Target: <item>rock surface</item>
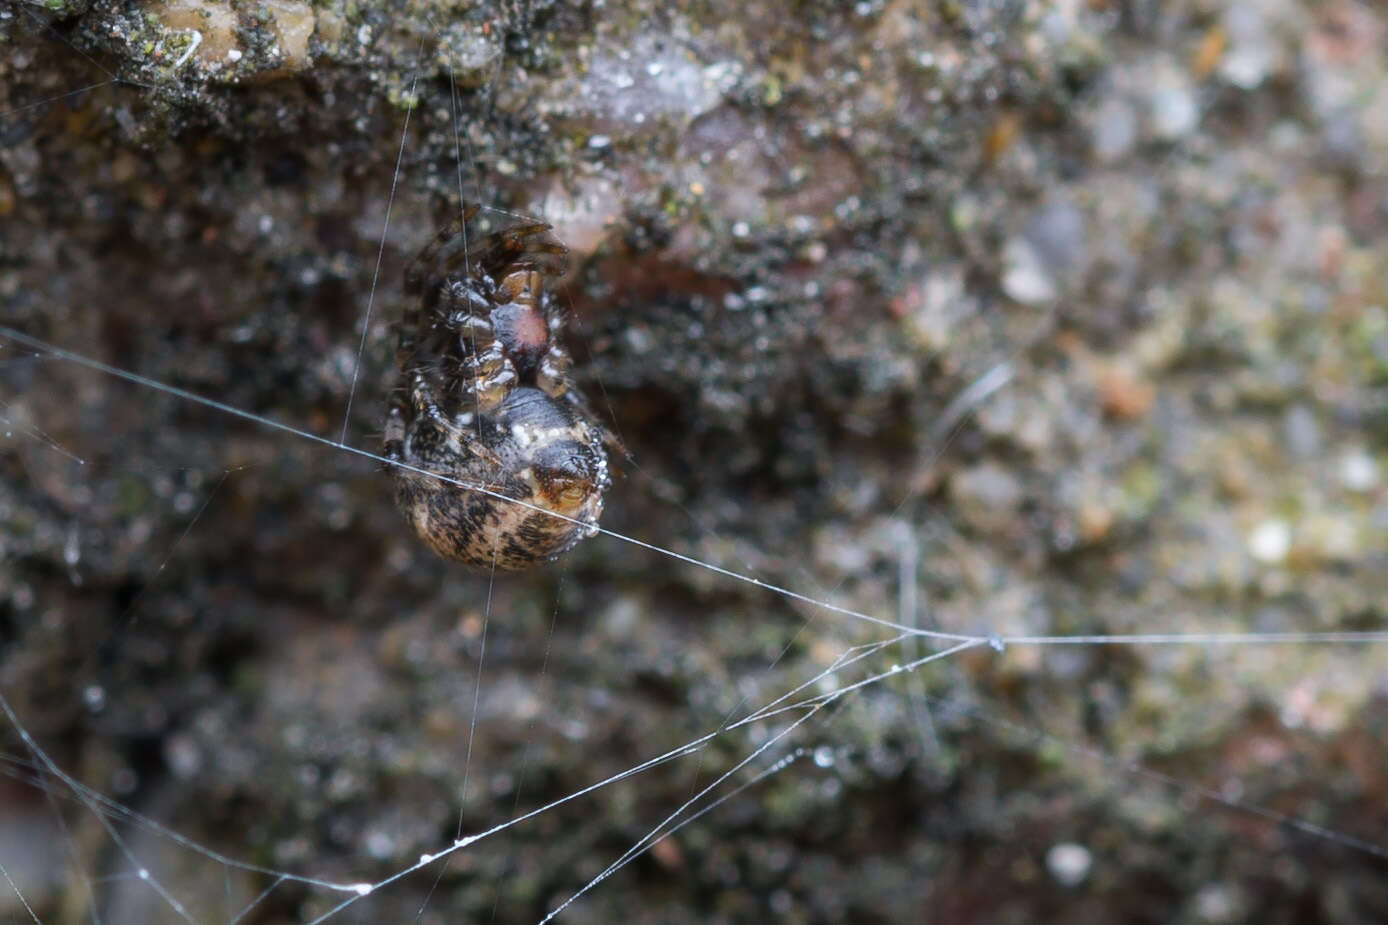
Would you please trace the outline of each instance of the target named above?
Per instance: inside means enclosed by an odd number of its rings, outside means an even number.
[[[377,451],[404,264],[467,199],[548,218],[578,258],[568,289],[581,377],[632,453],[603,524],[614,531],[872,615],[970,635],[1270,632],[1388,629],[1388,13],[1370,3],[943,2],[749,3],[679,13],[657,3],[61,2],[0,8],[0,323],[91,358],[329,439],[353,445]],[[488,581],[430,558],[391,507],[388,481],[371,460],[19,347],[0,339],[0,692],[55,762],[98,791],[229,858],[346,883],[379,880],[452,843],[686,743],[820,675],[846,650],[891,633],[603,536],[537,573]],[[743,774],[803,748],[796,763],[733,797],[582,897],[560,921],[1369,921],[1388,917],[1388,644],[984,647],[869,686],[811,719]],[[541,814],[361,900],[329,921],[414,921],[478,921],[537,921],[782,726],[729,730],[704,750]],[[62,799],[67,835],[23,782],[0,789],[0,856],[46,921],[178,921],[89,813]],[[202,922],[242,909],[271,881],[132,828],[127,847]],[[286,882],[255,907],[255,922],[312,920],[345,896]],[[76,856],[97,895],[7,854],[25,843],[41,858]],[[846,684],[929,651],[900,644],[832,677]],[[1260,807],[1341,834],[1329,841],[1218,803]],[[0,720],[4,756],[28,759],[15,727]],[[0,888],[0,918],[24,913]]]

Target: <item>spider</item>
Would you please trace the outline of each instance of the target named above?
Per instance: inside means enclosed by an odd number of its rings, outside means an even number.
[[[565,319],[545,283],[566,273],[568,252],[547,223],[532,221],[495,232],[478,241],[469,241],[467,227],[481,209],[473,203],[418,254],[406,274],[406,293],[416,299],[399,323],[396,362],[399,379],[391,398],[383,437],[386,458],[523,502],[518,504],[410,469],[393,467],[396,502],[419,536],[439,555],[477,568],[515,570],[558,556],[595,532],[610,478],[605,448],[621,449],[619,441],[599,423],[569,377],[570,357],[560,342]]]

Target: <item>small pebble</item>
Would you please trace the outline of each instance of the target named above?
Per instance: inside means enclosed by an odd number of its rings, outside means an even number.
[[[1087,227],[1083,213],[1066,199],[1055,199],[1039,209],[1027,222],[1025,234],[1034,251],[1052,275],[1062,277],[1083,268],[1089,259]]]
[[[1198,892],[1195,899],[1195,913],[1201,921],[1212,923],[1221,923],[1233,920],[1236,912],[1235,904],[1227,888],[1220,884],[1209,884]]]
[[[1282,563],[1291,547],[1291,528],[1285,521],[1278,519],[1270,519],[1259,524],[1251,533],[1248,540],[1249,553],[1255,560],[1270,565]]]
[[[1058,294],[1057,286],[1034,247],[1025,238],[1017,237],[1007,243],[1003,252],[1004,270],[1001,284],[1006,296],[1020,303],[1030,305],[1041,305],[1054,301]]]
[[[972,468],[959,472],[952,481],[952,494],[957,503],[981,507],[995,511],[1013,511],[1022,499],[1021,486],[1011,474],[1001,467],[990,462],[986,462]]]
[[[1275,48],[1269,36],[1257,7],[1247,3],[1237,3],[1224,10],[1223,27],[1229,38],[1229,46],[1219,63],[1219,75],[1233,85],[1247,91],[1254,90],[1263,83],[1274,64]]]
[[[1150,109],[1151,129],[1158,138],[1165,141],[1176,141],[1191,133],[1199,124],[1199,113],[1193,90],[1186,82],[1173,77],[1160,82],[1155,86],[1149,101]]]
[[[1121,160],[1133,150],[1137,140],[1139,127],[1137,113],[1128,101],[1115,97],[1105,101],[1096,112],[1091,130],[1091,144],[1095,155],[1102,163],[1111,164]]]
[[[1319,453],[1322,443],[1318,424],[1314,414],[1306,405],[1298,404],[1288,409],[1283,420],[1283,436],[1287,450],[1295,457],[1303,459],[1312,458]]]
[[[1339,477],[1342,485],[1349,490],[1357,492],[1368,492],[1377,486],[1379,476],[1378,467],[1374,459],[1363,449],[1354,449],[1344,455],[1339,465]]]
[[[1086,879],[1092,866],[1092,853],[1080,844],[1063,842],[1053,845],[1046,854],[1046,867],[1057,882],[1066,887],[1076,887]]]

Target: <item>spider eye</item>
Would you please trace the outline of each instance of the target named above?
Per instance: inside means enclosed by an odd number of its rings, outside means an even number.
[[[564,487],[560,493],[561,500],[567,505],[576,505],[582,502],[587,496],[589,492],[589,486],[586,480],[577,480]]]
[[[582,502],[588,495],[590,486],[586,479],[564,478],[555,480],[551,493],[563,507],[575,506]]]
[[[543,493],[559,511],[573,510],[587,500],[592,490],[591,480],[584,476],[553,469],[542,468],[536,472],[537,482]]]

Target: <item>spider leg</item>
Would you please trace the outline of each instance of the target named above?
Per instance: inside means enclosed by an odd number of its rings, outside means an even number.
[[[569,370],[572,362],[566,350],[552,340],[550,345],[540,360],[536,376],[536,383],[539,388],[552,398],[559,398],[571,389],[572,384],[569,378]]]
[[[601,422],[602,418],[595,413],[586,398],[575,389],[569,388],[560,397],[574,407],[583,418],[598,431],[606,448],[613,453],[634,464],[634,458],[622,440],[609,428]]]
[[[421,433],[416,436],[422,443],[421,451],[426,452],[436,442],[442,443],[452,438],[467,452],[499,468],[503,463],[495,453],[482,443],[478,435],[464,428],[459,427],[445,415],[439,407],[429,386],[422,375],[416,373],[411,396],[417,420],[425,420],[436,433],[432,439]],[[389,432],[391,422],[388,418],[387,427]]]
[[[477,314],[479,303],[490,306],[471,281],[457,281],[435,292],[425,305],[416,302],[405,309],[398,327],[396,365],[408,378],[412,373],[444,365],[456,370],[468,364],[472,364],[492,346],[495,339],[485,310]],[[470,378],[476,379],[475,371]]]
[[[464,241],[461,228],[453,227],[450,241],[464,245],[451,252],[441,253],[436,245],[420,256],[432,263],[434,279],[442,280],[458,272],[459,267],[471,267],[473,276],[479,272],[488,282],[504,268],[528,258],[536,258],[531,262],[549,275],[562,276],[567,270],[568,248],[554,237],[552,226],[541,221],[504,229]],[[493,286],[487,285],[488,295]]]
[[[491,343],[494,339],[490,315],[492,304],[486,293],[476,280],[454,280],[440,290],[437,305],[439,323],[467,344],[473,353]]]
[[[552,233],[553,226],[546,222],[537,221],[507,228],[499,231],[497,245],[514,254],[541,252],[555,254],[568,254],[568,248],[556,239]]]
[[[456,280],[441,290],[441,307],[452,310],[448,315],[449,325],[454,326],[469,324],[476,326],[484,326],[490,332],[490,324],[485,321],[489,314],[492,306],[488,294],[491,287],[490,277],[483,277],[484,282],[470,279],[464,280]]]
[[[521,262],[521,258],[532,258],[531,262],[548,275],[563,276],[567,271],[568,248],[554,236],[552,226],[542,221],[506,228],[498,233],[482,256],[483,265],[489,267]]]
[[[383,455],[392,462],[401,462],[403,458],[403,451],[406,428],[404,409],[405,404],[403,390],[397,389],[392,394],[383,435]]]
[[[438,298],[437,294],[462,267],[468,278],[482,284],[479,297],[490,295],[492,275],[499,269],[527,257],[534,257],[536,266],[548,274],[560,276],[567,272],[567,247],[555,238],[549,223],[534,221],[479,236],[469,237],[466,226],[481,211],[478,205],[470,204],[465,207],[462,219],[451,222],[412,260],[405,273],[406,292],[412,295],[424,295],[425,309],[433,307]]]
[[[445,251],[434,248],[428,256],[428,275],[424,274],[420,269],[415,269],[415,292],[424,292],[427,296],[431,290],[442,289],[452,279],[460,276],[467,284],[478,287],[480,296],[488,295],[492,287],[491,279],[484,270],[488,266],[477,252],[479,242],[466,239],[459,229],[449,243],[457,245]]]
[[[432,272],[438,265],[440,252],[448,245],[459,239],[465,240],[465,225],[476,217],[481,207],[475,203],[466,203],[464,207],[461,217],[450,222],[441,229],[430,243],[418,253],[406,269],[405,280],[407,293],[418,294],[427,286],[442,281],[442,277],[436,272]]]

